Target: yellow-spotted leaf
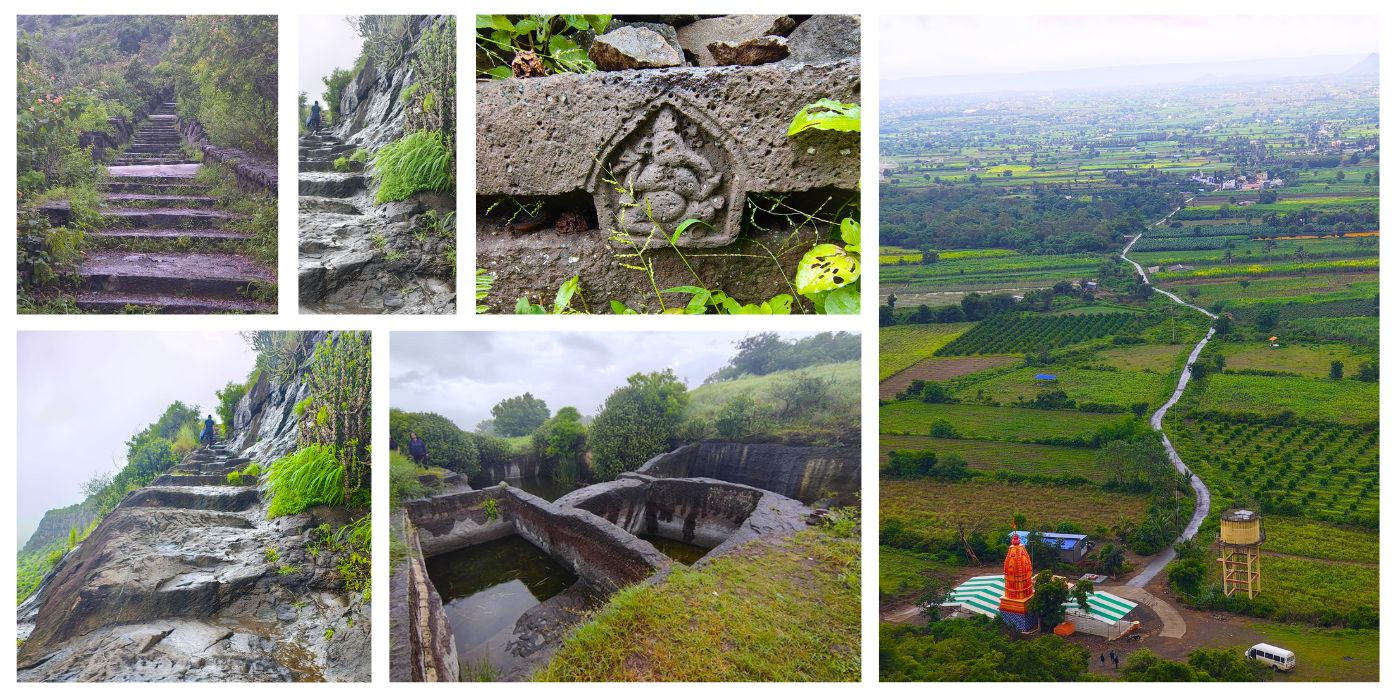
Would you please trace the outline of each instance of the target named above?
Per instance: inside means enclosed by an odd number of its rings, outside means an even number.
[[[807,252],[800,262],[796,273],[795,282],[796,291],[800,294],[808,294],[836,289],[858,279],[860,274],[860,262],[858,257],[849,254],[843,249],[833,244],[818,244]]]

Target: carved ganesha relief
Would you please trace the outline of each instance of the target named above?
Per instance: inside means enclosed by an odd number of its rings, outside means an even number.
[[[716,129],[702,123],[704,118],[667,100],[651,108],[607,150],[592,183],[601,225],[608,231],[646,248],[667,246],[671,235],[687,220],[699,221],[687,226],[675,243],[681,247],[716,247],[729,244],[738,236],[744,198],[737,185],[736,160],[715,135]]]

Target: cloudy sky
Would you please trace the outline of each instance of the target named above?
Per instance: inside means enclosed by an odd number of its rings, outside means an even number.
[[[230,381],[243,381],[254,365],[255,354],[236,332],[169,333],[165,332],[22,332],[18,334],[18,534],[20,547],[28,539],[46,510],[80,502],[82,483],[96,474],[114,471],[125,463],[125,440],[157,419],[169,404],[177,400],[200,407],[202,414],[212,413],[216,402],[215,392]]]
[[[992,74],[1121,66],[1224,61],[1337,54],[1363,54],[1378,51],[1380,22],[1374,17],[1317,16],[884,16],[880,28],[881,80],[915,77]]]
[[[334,68],[351,69],[359,56],[362,41],[351,29],[344,16],[338,15],[300,16],[298,90],[308,93],[308,104],[319,99],[325,88],[322,78],[330,74]]]
[[[449,418],[464,430],[473,430],[479,421],[490,419],[490,409],[502,399],[528,392],[545,401],[551,410],[573,405],[586,415],[594,415],[608,395],[632,374],[670,368],[692,388],[728,362],[734,351],[733,343],[745,333],[687,332],[654,333],[394,332],[391,338],[391,407],[412,411],[434,412]],[[783,338],[804,337],[811,333],[782,333]]]

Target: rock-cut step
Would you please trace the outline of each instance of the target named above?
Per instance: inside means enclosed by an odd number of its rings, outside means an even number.
[[[365,189],[365,177],[357,173],[327,172],[302,172],[299,176],[299,195],[338,198],[345,198],[350,197]]]
[[[232,486],[150,486],[134,492],[123,501],[122,507],[149,507],[230,512],[241,512],[255,506],[259,501],[258,491],[255,487]]]
[[[90,232],[86,235],[90,238],[129,242],[143,241],[151,243],[175,241],[181,239],[188,239],[194,241],[240,241],[252,238],[252,234],[227,229],[110,229]]]
[[[85,290],[115,293],[152,293],[174,296],[188,295],[218,297],[239,297],[253,284],[271,284],[274,280],[273,272],[243,256],[229,253],[198,253],[186,252],[140,253],[115,250],[100,250],[88,253],[78,270]]]
[[[226,475],[210,474],[162,474],[154,479],[149,486],[214,486],[229,485]]]
[[[220,210],[188,207],[112,207],[103,209],[99,212],[111,226],[122,228],[146,228],[150,229],[167,228],[220,228],[238,219],[237,215]]]
[[[152,207],[181,208],[212,207],[218,200],[214,197],[205,195],[179,194],[121,193],[106,194],[104,198],[109,205],[119,206],[148,205]]]
[[[135,308],[166,314],[267,314],[276,312],[276,306],[270,303],[244,298],[201,296],[184,296],[156,293],[114,293],[102,291],[80,290],[76,295],[77,306],[82,310],[93,313],[116,314]]]

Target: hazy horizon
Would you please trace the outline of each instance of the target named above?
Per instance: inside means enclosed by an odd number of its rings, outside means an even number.
[[[164,409],[177,400],[197,406],[203,415],[215,411],[216,392],[231,381],[243,381],[254,365],[255,354],[237,332],[115,332],[27,331],[17,334],[18,507],[17,522],[18,546],[23,546],[47,510],[82,502],[81,485],[95,475],[117,471],[125,462],[126,440],[159,418]]]
[[[347,15],[311,15],[299,17],[299,52],[298,91],[307,93],[307,104],[320,100],[325,88],[322,78],[328,76],[336,68],[351,69],[358,58],[362,47],[362,41],[351,28],[347,21]]]
[[[1327,57],[1363,57],[1379,51],[1379,21],[1367,16],[954,16],[883,16],[881,27],[881,81],[982,76],[1007,76],[1030,73],[1263,60],[1290,60]],[[1306,40],[1306,49],[1283,49]]]

